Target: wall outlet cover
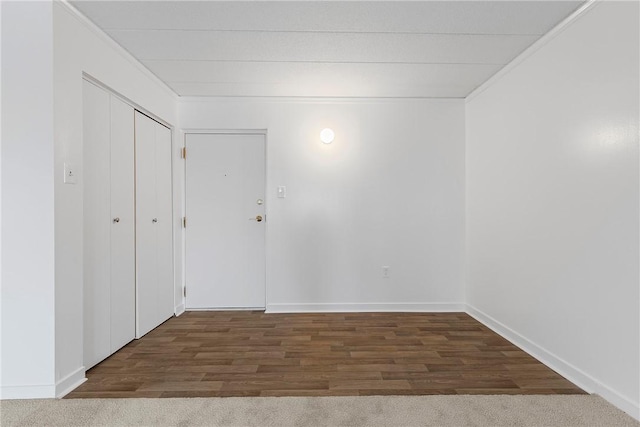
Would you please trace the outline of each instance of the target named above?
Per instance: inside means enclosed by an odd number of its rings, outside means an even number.
[[[390,276],[390,267],[388,266],[382,266],[382,277],[385,278],[389,278]]]

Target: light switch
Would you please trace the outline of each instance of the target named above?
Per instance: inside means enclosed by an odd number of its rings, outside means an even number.
[[[277,191],[277,197],[280,198],[285,198],[286,196],[286,186],[278,186]]]
[[[71,164],[65,162],[64,165],[64,183],[67,184],[76,184],[77,182],[76,170],[75,169]]]

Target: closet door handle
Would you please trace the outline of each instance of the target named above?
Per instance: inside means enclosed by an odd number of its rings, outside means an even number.
[[[158,221],[158,219],[157,218],[153,218],[152,221],[153,223],[157,223]]]
[[[118,217],[117,217],[113,219],[113,223],[118,223],[120,222],[120,218]]]

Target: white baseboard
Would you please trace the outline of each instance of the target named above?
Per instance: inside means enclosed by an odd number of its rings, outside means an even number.
[[[175,315],[176,317],[179,316],[185,312],[185,305],[186,304],[182,303],[175,307]]]
[[[85,369],[83,365],[75,371],[60,380],[56,384],[46,385],[28,385],[6,386],[0,387],[0,399],[33,399],[56,398],[61,398],[76,388],[87,380],[85,376]]]
[[[85,376],[86,371],[84,365],[56,383],[55,392],[55,398],[61,398],[79,386],[87,380]]]
[[[297,313],[320,312],[465,312],[465,304],[461,303],[297,303],[293,304],[287,303],[276,303],[272,304],[267,304],[266,313]]]
[[[200,312],[215,311],[265,311],[265,307],[200,307],[198,308],[187,308],[186,311]]]
[[[598,381],[583,371],[549,351],[533,342],[522,335],[483,312],[467,304],[466,308],[466,312],[481,323],[508,340],[584,390],[589,393],[598,395],[623,411],[640,421],[640,405],[634,402]]]
[[[4,400],[13,399],[30,399],[55,398],[55,384],[50,385],[27,385],[5,386],[0,386],[0,399]]]

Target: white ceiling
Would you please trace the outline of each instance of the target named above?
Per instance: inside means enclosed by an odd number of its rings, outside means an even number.
[[[181,96],[426,97],[464,97],[581,5],[583,1],[360,1],[344,2],[322,1],[281,2],[203,1],[82,1],[72,3]]]

